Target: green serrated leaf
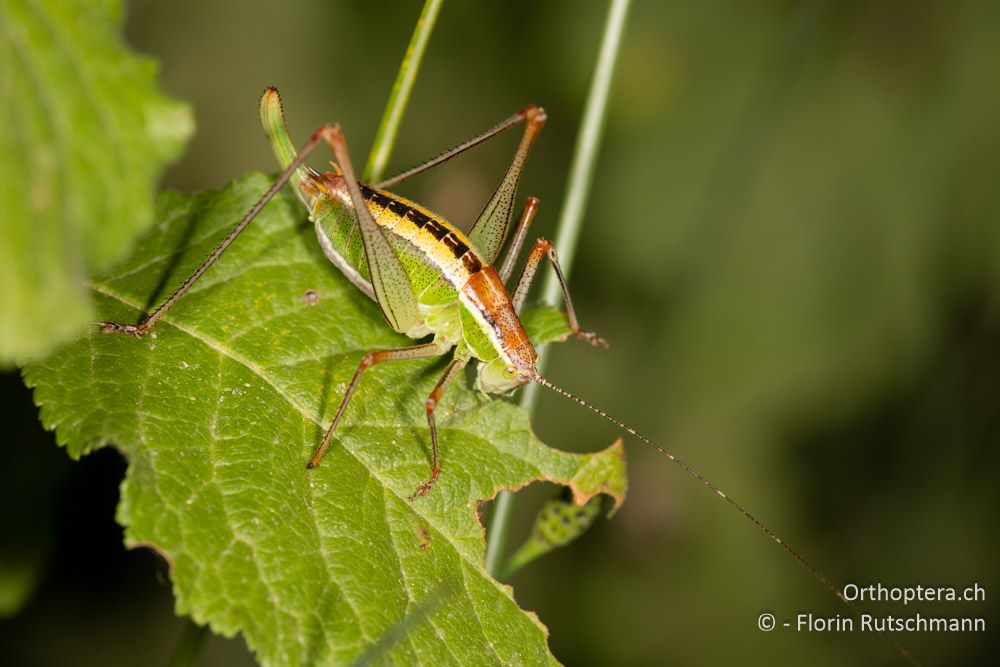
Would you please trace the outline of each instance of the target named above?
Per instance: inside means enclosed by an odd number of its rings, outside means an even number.
[[[84,285],[88,275],[122,256],[137,232],[152,221],[155,184],[163,167],[180,153],[194,126],[187,106],[164,98],[155,88],[155,63],[135,56],[123,44],[119,32],[122,19],[120,2],[0,0],[0,173],[0,365],[46,353],[56,344],[78,335],[94,314]]]
[[[625,486],[623,451],[619,445],[591,455],[572,455],[548,448],[532,434],[526,413],[509,402],[479,397],[466,379],[451,387],[438,411],[442,453],[442,477],[427,498],[407,499],[429,471],[429,438],[423,407],[445,360],[384,363],[367,372],[321,467],[308,472],[304,464],[321,437],[362,354],[413,343],[389,330],[380,311],[325,260],[296,200],[282,194],[145,340],[93,333],[24,371],[46,425],[74,457],[113,442],[130,460],[118,514],[129,545],[152,545],[170,561],[178,611],[226,636],[241,632],[264,664],[342,663],[354,660],[402,622],[408,629],[384,658],[401,664],[533,664],[551,662],[544,625],[514,603],[511,589],[494,581],[484,569],[484,539],[476,508],[503,488],[518,488],[539,479],[568,485],[580,503],[600,492],[621,503]],[[90,285],[103,318],[134,322],[194,268],[271,181],[253,174],[221,192],[192,197],[168,193],[161,198],[157,225],[125,263]],[[444,583],[458,591],[435,603]]]

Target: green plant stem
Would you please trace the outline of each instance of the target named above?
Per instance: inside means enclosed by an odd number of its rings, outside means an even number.
[[[199,626],[189,618],[185,620],[184,628],[169,662],[169,667],[189,667],[194,664],[206,637],[208,633],[207,626]]]
[[[593,180],[598,151],[603,133],[612,79],[631,0],[611,0],[595,68],[574,149],[567,189],[558,220],[555,245],[564,274],[569,277]],[[498,575],[514,503],[514,494],[501,491],[496,501],[487,542],[486,567],[494,576]],[[545,304],[554,304],[560,293],[560,286],[554,272],[549,272],[542,287],[542,298]],[[530,383],[524,390],[519,403],[532,413],[537,402],[538,386]],[[539,371],[544,372],[545,356],[539,361]]]
[[[406,107],[443,0],[426,0],[416,25],[393,86],[363,173],[362,180],[366,182],[375,182],[381,180],[384,175]]]

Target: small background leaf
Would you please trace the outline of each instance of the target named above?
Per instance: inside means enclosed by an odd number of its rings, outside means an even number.
[[[603,509],[605,497],[597,495],[581,505],[576,503],[570,494],[564,489],[548,500],[538,512],[530,535],[506,561],[500,574],[501,579],[508,580],[511,575],[532,561],[558,548],[567,546],[588,531]]]
[[[457,589],[389,651],[391,660],[408,664],[538,663],[553,661],[539,619],[518,609],[510,588],[496,583],[483,568],[484,534],[475,514],[481,500],[540,479],[570,486],[578,503],[602,492],[621,502],[625,486],[623,452],[619,445],[588,456],[550,450],[533,436],[525,413],[506,401],[485,399],[460,382],[447,393],[438,413],[442,450],[442,477],[427,498],[406,499],[429,472],[429,441],[422,402],[443,369],[444,360],[383,364],[367,372],[322,467],[308,472],[304,463],[320,439],[361,356],[371,349],[401,347],[412,342],[390,331],[377,307],[354,288],[324,258],[292,195],[281,195],[145,340],[93,333],[24,372],[46,424],[74,458],[112,441],[130,459],[118,514],[130,545],[152,545],[170,561],[178,611],[226,636],[241,632],[264,664],[344,662],[357,657],[448,583]],[[123,265],[91,284],[102,317],[130,322],[188,274],[268,185],[269,179],[255,174],[222,191],[191,198],[169,193],[161,198],[158,224]],[[563,334],[549,316],[540,316],[551,336]]]
[[[120,2],[0,0],[0,197],[0,354],[0,365],[45,353],[57,343],[79,334],[93,313],[83,284],[88,274],[119,258],[137,232],[152,220],[154,187],[164,165],[179,155],[194,126],[187,106],[164,98],[154,87],[156,68],[152,60],[136,57],[123,46],[119,31],[123,13]]]
[[[0,558],[0,618],[8,618],[16,614],[21,609],[28,599],[36,586],[41,574],[40,564],[43,560],[36,554],[31,554],[36,557],[28,560],[13,562]]]

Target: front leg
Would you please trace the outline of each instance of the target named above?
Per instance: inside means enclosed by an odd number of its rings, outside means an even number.
[[[523,305],[539,265],[544,257],[548,257],[553,267],[561,289],[571,332],[578,338],[596,346],[608,347],[607,342],[595,333],[581,329],[572,303],[567,284],[551,241],[540,237],[534,245],[516,287],[512,300],[515,311],[519,313]]]

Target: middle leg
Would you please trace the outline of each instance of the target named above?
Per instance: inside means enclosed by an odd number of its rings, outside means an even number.
[[[411,496],[411,500],[416,497],[426,495],[437,480],[440,471],[438,437],[434,413],[438,403],[447,387],[466,365],[470,358],[468,354],[457,352],[425,402],[425,411],[430,430],[432,450],[431,474],[427,481],[421,484]]]
[[[443,355],[448,350],[435,343],[431,343],[399,349],[374,351],[367,354],[362,358],[344,395],[332,422],[325,434],[321,443],[308,462],[307,468],[314,468],[318,466],[332,440],[332,437],[363,374],[372,365],[386,361],[403,360],[410,360]]]
[[[539,200],[534,197],[528,197],[525,202],[513,239],[502,264],[499,274],[502,282],[506,284],[526,237],[528,229],[537,211]]]

